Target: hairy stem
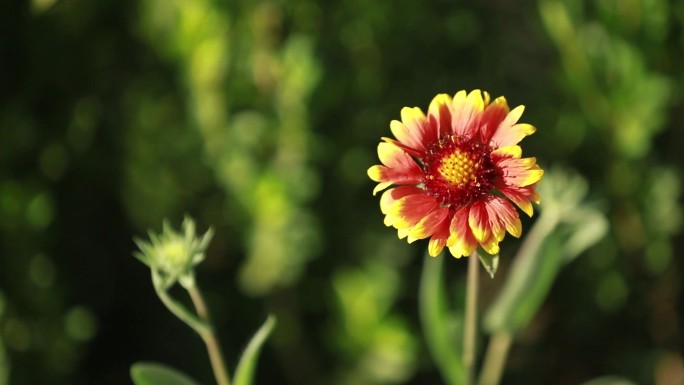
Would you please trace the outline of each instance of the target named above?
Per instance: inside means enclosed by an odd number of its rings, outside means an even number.
[[[212,368],[218,385],[229,385],[230,382],[228,374],[222,354],[221,349],[212,326],[208,326],[206,333],[199,333],[206,345]],[[211,322],[207,306],[199,290],[196,285],[190,285],[187,289],[197,312],[201,320],[208,325],[211,325]]]
[[[160,283],[161,279],[153,269],[152,276],[153,284],[155,291],[162,303],[166,306],[169,311],[199,334],[202,335],[210,332],[210,328],[208,324],[202,320],[198,318],[184,307],[173,299]]]

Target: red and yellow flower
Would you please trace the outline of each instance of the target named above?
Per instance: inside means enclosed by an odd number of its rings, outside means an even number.
[[[393,120],[389,126],[396,139],[384,138],[377,148],[381,165],[372,166],[368,171],[369,178],[378,183],[374,190],[374,195],[390,186],[381,196],[380,206],[385,218],[384,223],[397,229],[399,237],[411,243],[419,239],[430,238],[428,249],[430,256],[437,256],[446,246],[455,257],[471,255],[479,245],[489,254],[499,254],[499,244],[507,232],[516,237],[521,236],[522,228],[520,218],[511,201],[529,216],[533,214],[532,202],[539,203],[539,197],[534,187],[543,176],[543,171],[537,164],[535,158],[522,158],[522,151],[518,143],[536,130],[532,125],[518,122],[524,110],[524,105],[510,110],[504,97],[499,97],[490,102],[489,93],[476,90],[469,93],[460,90],[453,98],[445,94],[439,94],[431,102],[426,116],[420,108],[402,108],[401,121]]]

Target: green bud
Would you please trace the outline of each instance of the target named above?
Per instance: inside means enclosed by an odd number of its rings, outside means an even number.
[[[149,233],[150,242],[134,239],[140,251],[133,255],[152,269],[154,284],[165,290],[177,282],[187,288],[194,285],[194,266],[204,260],[206,249],[213,235],[213,230],[209,229],[204,235],[198,237],[195,232],[195,222],[187,216],[182,223],[182,233],[176,232],[165,220],[161,234]]]

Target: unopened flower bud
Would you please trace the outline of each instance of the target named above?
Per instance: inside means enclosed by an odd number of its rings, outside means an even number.
[[[162,289],[167,289],[177,281],[186,287],[194,285],[194,266],[203,260],[207,246],[214,232],[210,229],[199,238],[195,233],[195,225],[192,219],[186,217],[182,224],[183,233],[177,233],[165,221],[162,234],[149,233],[150,243],[137,239],[135,241],[141,251],[133,254],[151,268],[156,278],[155,285],[162,285]]]

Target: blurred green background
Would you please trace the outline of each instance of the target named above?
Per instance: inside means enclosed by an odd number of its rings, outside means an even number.
[[[537,156],[542,166],[576,170],[588,182],[589,199],[611,223],[607,236],[561,270],[539,312],[515,340],[503,384],[576,384],[604,374],[618,374],[640,384],[684,385],[684,280],[681,187],[684,158],[684,2],[673,0],[399,1],[109,0],[1,0],[0,5],[0,385],[127,384],[129,365],[138,360],[156,360],[175,366],[208,385],[213,379],[202,341],[163,308],[153,292],[148,269],[132,257],[132,236],[159,229],[165,217],[177,227],[185,213],[197,219],[200,232],[212,225],[217,233],[197,274],[214,316],[230,367],[269,312],[280,320],[258,366],[257,384],[437,384],[441,381],[424,344],[417,313],[417,290],[426,242],[408,245],[384,224],[365,169],[377,162],[376,146],[404,105],[426,108],[434,94],[481,88],[527,107],[523,120],[536,126],[539,132],[523,142],[525,153]],[[494,280],[484,279],[483,310],[490,304],[503,283],[519,241],[508,238],[502,245],[501,271]],[[464,261],[446,257],[449,290],[458,302],[463,290]]]

